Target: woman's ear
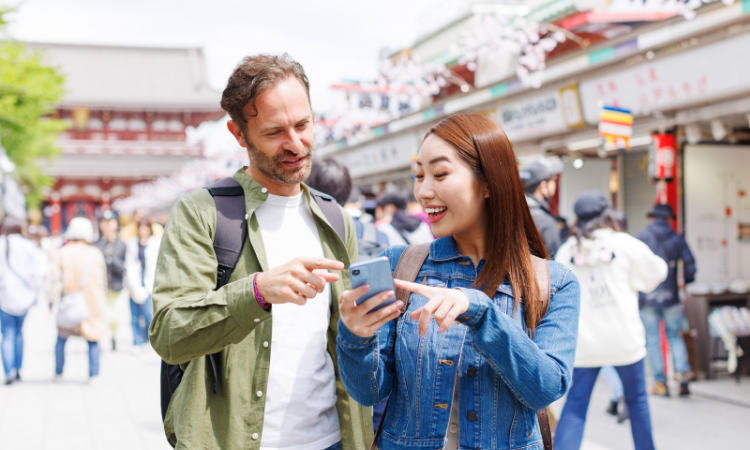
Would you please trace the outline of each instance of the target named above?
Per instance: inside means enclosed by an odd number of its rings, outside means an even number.
[[[490,198],[490,191],[488,185],[486,181],[482,181],[481,183],[480,181],[480,187],[484,193],[484,198],[486,199]]]

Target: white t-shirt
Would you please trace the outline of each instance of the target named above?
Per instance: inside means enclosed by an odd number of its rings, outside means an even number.
[[[330,285],[326,284],[325,290],[302,306],[290,303],[273,305],[271,356],[266,397],[264,421],[261,440],[261,450],[322,450],[340,441],[340,429],[336,407],[335,365],[327,351],[327,335],[330,319],[331,296]],[[297,257],[323,258],[324,254],[318,230],[311,209],[302,193],[292,198],[268,194],[267,201],[254,211],[259,224],[270,269],[280,266]]]
[[[584,239],[579,249],[576,237],[569,238],[558,250],[555,260],[569,267],[579,280],[581,289],[581,298],[577,347],[574,367],[600,367],[608,365],[617,366],[629,365],[646,357],[645,331],[639,315],[638,292],[651,292],[667,277],[667,265],[661,258],[653,253],[646,244],[626,233],[605,229],[598,229],[592,232],[592,239]],[[571,262],[576,257],[580,265]]]

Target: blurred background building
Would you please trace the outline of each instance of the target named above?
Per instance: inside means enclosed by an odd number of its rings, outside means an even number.
[[[45,171],[55,179],[54,187],[47,193],[43,208],[44,223],[54,235],[61,233],[70,219],[76,216],[86,216],[93,220],[116,199],[129,196],[133,185],[170,175],[190,160],[203,156],[202,144],[186,141],[186,127],[194,127],[207,120],[215,120],[224,114],[219,105],[220,93],[210,88],[207,82],[204,56],[200,48],[152,48],[39,43],[27,43],[28,48],[44,50],[44,61],[60,70],[66,78],[66,95],[56,109],[55,115],[69,124],[69,129],[60,134],[58,141],[63,153],[52,163],[46,165]]]

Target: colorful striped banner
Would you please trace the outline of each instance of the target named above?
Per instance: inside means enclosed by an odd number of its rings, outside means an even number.
[[[629,149],[629,140],[632,136],[633,132],[633,116],[630,110],[608,106],[602,106],[600,114],[599,130],[603,143],[608,144],[615,144],[619,147]]]

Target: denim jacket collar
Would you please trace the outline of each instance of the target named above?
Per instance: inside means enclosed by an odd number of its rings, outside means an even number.
[[[465,257],[460,252],[454,239],[451,235],[450,237],[436,239],[431,245],[430,250],[430,260],[436,262],[446,262],[460,259]]]

